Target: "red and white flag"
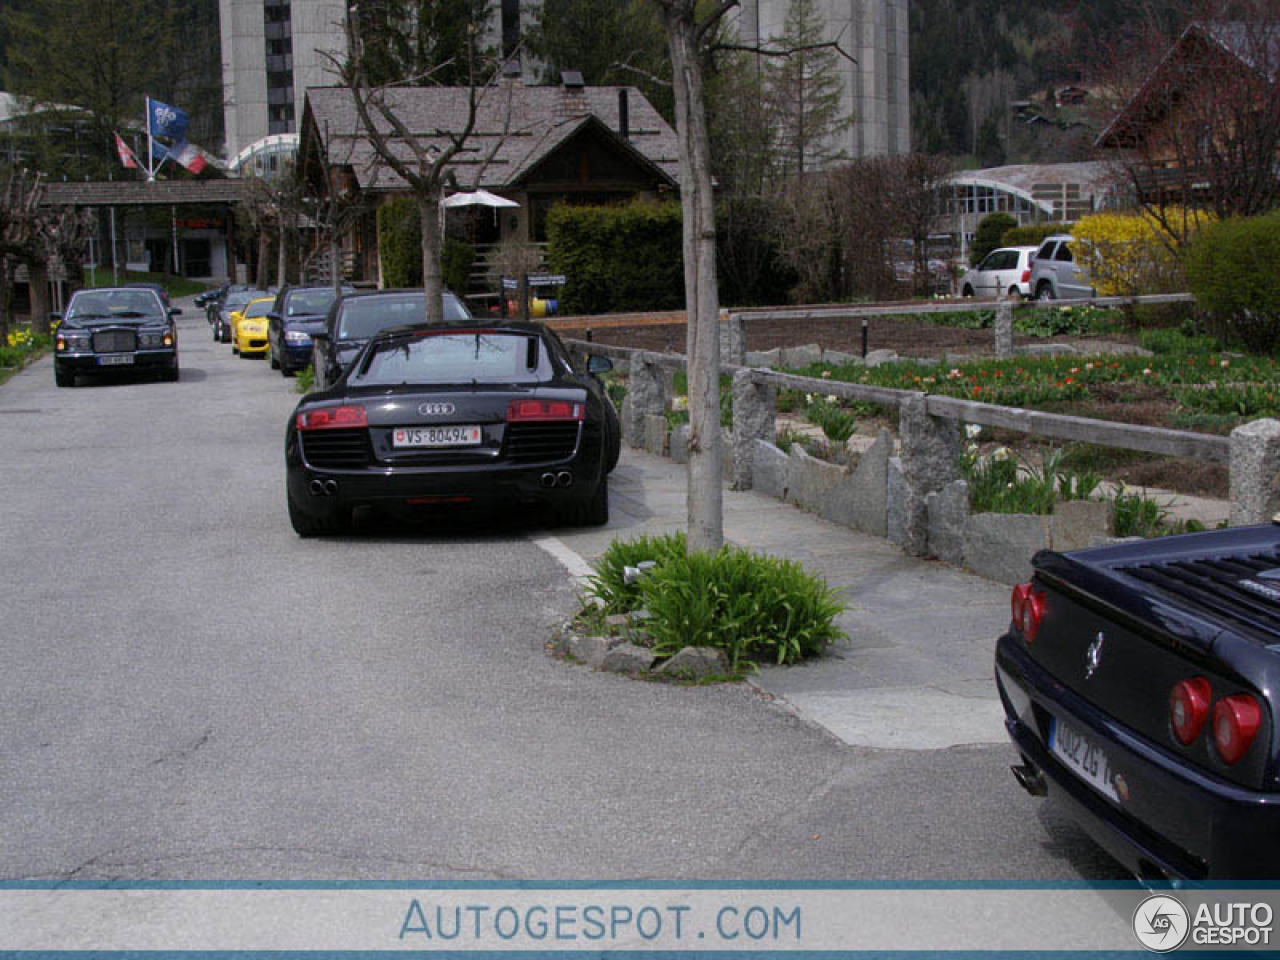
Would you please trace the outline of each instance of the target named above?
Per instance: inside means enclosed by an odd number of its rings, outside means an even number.
[[[115,135],[115,144],[119,159],[123,166],[127,168],[138,168],[139,164],[136,157],[133,152],[117,132]]]
[[[170,155],[173,160],[191,172],[198,174],[206,168],[207,162],[202,152],[190,142],[183,141],[174,145],[170,150]]]

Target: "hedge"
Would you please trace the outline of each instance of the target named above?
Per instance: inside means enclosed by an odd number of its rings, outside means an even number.
[[[422,287],[421,225],[417,206],[413,198],[402,197],[389,200],[377,209],[378,246],[384,285],[389,289]],[[468,291],[470,271],[475,255],[474,247],[454,238],[446,238],[442,256],[442,269],[445,286],[461,296]]]
[[[1009,231],[1017,228],[1017,219],[1006,213],[992,213],[982,218],[977,225],[973,242],[970,248],[970,266],[976,266],[992,251],[1005,245],[1004,238]]]
[[[1013,228],[1005,233],[1002,239],[1001,246],[1038,246],[1046,237],[1059,234],[1071,234],[1074,223],[1053,222],[1051,223],[1035,223]]]
[[[1175,292],[1185,289],[1186,282],[1180,261],[1167,242],[1165,233],[1155,217],[1146,213],[1101,213],[1085,216],[1074,227],[1072,249],[1078,263],[1088,271],[1093,286],[1101,296],[1131,296]],[[1172,208],[1165,214],[1194,226],[1208,223],[1209,214]]]
[[[1205,226],[1186,254],[1186,268],[1191,291],[1206,313],[1214,333],[1243,343],[1245,347],[1254,352],[1271,352],[1280,341],[1280,229],[1280,210],[1260,217],[1230,219]]]
[[[575,206],[560,204],[550,210],[547,221],[549,269],[567,277],[559,308],[562,314],[585,314],[674,309],[684,304],[682,221],[679,204],[636,200],[620,206]]]

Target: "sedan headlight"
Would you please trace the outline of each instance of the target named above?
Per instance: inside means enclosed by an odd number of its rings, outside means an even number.
[[[157,332],[142,332],[139,337],[139,343],[142,348],[158,348],[166,346],[166,333],[162,331]]]
[[[58,352],[78,352],[91,350],[91,339],[87,336],[67,336],[59,335],[56,340],[56,348]]]
[[[296,344],[310,344],[312,340],[312,336],[304,331],[290,330],[285,330],[285,339],[287,343]]]

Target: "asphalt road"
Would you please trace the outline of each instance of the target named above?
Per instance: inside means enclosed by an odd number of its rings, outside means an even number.
[[[1076,829],[1012,786],[1007,746],[911,753],[848,748],[741,687],[683,688],[629,681],[555,661],[542,652],[549,631],[573,606],[573,589],[563,566],[531,542],[537,526],[468,516],[441,528],[363,530],[341,541],[296,539],[285,516],[282,445],[294,382],[215,343],[190,303],[179,324],[183,375],[179,383],[113,382],[57,390],[46,359],[0,389],[0,879],[389,879],[393,880],[680,878],[1018,880],[1121,876]]]

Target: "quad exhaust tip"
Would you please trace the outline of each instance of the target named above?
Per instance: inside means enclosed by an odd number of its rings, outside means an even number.
[[[571,486],[573,482],[573,474],[569,471],[565,470],[557,473],[547,472],[543,473],[540,477],[540,483],[544,488],[563,487]]]

